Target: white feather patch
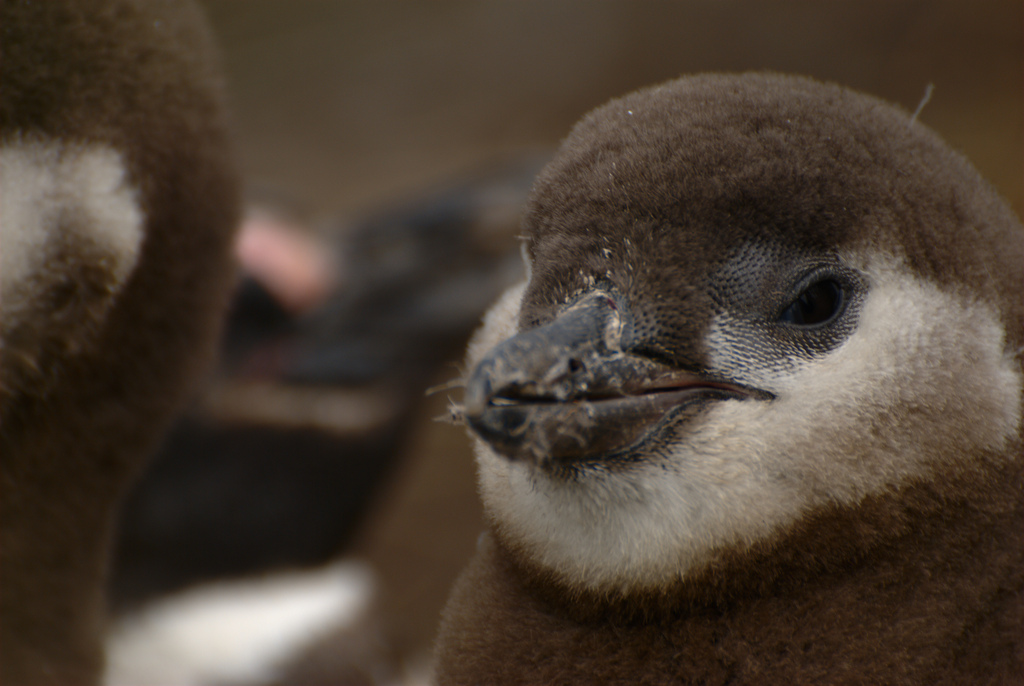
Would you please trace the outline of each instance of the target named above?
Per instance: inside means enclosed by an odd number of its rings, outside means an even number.
[[[48,284],[45,278],[37,281],[33,277],[45,268],[54,246],[83,244],[91,255],[96,255],[117,286],[126,281],[137,261],[143,236],[143,213],[139,206],[137,192],[128,182],[121,157],[114,149],[100,145],[69,145],[56,141],[16,141],[0,147],[0,306],[5,330],[13,329],[22,314],[31,312],[37,292]]]
[[[271,681],[282,664],[328,632],[355,621],[367,607],[372,594],[372,573],[364,563],[343,561],[312,572],[295,572],[270,576],[260,580],[211,584],[193,589],[159,601],[119,621],[108,636],[105,686],[201,686],[217,684],[259,684]]]

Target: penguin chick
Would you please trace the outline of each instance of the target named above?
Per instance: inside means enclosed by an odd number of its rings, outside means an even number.
[[[1024,233],[1017,217],[967,162],[907,114],[874,98],[790,75],[690,76],[614,100],[583,118],[535,183],[524,223],[533,272],[527,284],[505,295],[470,348],[464,416],[476,436],[480,488],[490,527],[444,610],[436,654],[439,683],[1007,683],[1024,674],[1024,510],[1021,441]]]
[[[117,500],[210,354],[231,273],[229,246],[237,212],[237,184],[225,138],[220,88],[206,26],[192,4],[138,0],[49,0],[45,2],[0,2],[4,54],[0,67],[0,245],[0,290],[0,521],[0,682],[7,684],[95,684],[101,671],[102,595],[112,517]]]

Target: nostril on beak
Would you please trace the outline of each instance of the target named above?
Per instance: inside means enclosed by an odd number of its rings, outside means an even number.
[[[570,373],[576,373],[585,370],[585,365],[580,359],[573,357],[568,360],[568,369]]]

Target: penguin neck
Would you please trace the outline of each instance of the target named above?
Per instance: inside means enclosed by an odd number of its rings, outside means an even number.
[[[858,518],[838,512],[821,515],[813,526],[844,525],[830,534],[810,539],[811,527],[775,541],[775,546],[805,544],[805,554],[767,564],[767,546],[760,556],[729,560],[670,593],[614,601],[554,585],[491,536],[482,539],[478,553],[457,583],[443,615],[438,640],[436,678],[437,683],[844,683],[943,683],[1012,682],[1019,678],[1022,659],[1013,643],[1024,631],[1024,594],[1020,571],[1024,566],[1024,520],[1020,459],[981,479],[968,475],[954,483],[966,490],[940,497],[932,486],[920,483],[861,506]],[[871,529],[888,520],[889,536]],[[817,564],[808,564],[810,554],[826,554]],[[656,599],[667,601],[666,608],[653,608]],[[829,545],[846,551],[828,554]]]
[[[985,468],[953,469],[886,494],[867,498],[853,507],[837,507],[809,515],[782,533],[746,548],[721,550],[708,565],[669,587],[648,590],[624,596],[572,586],[535,567],[499,541],[494,549],[501,566],[549,610],[573,622],[658,623],[673,624],[692,616],[704,622],[720,620],[734,626],[751,606],[774,605],[773,622],[806,623],[808,616],[863,611],[863,604],[875,604],[887,617],[902,611],[913,616],[927,616],[953,609],[943,599],[965,584],[974,586],[974,599],[982,603],[986,583],[995,592],[1019,576],[1024,563],[1024,471],[1021,459],[1004,460]]]

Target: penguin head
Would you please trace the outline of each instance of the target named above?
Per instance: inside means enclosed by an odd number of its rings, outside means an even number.
[[[726,554],[769,544],[830,508],[854,508],[866,498],[894,494],[909,485],[1019,460],[1021,413],[1022,275],[1024,239],[1019,221],[965,160],[903,111],[870,97],[798,77],[748,74],[687,77],[629,95],[593,111],[577,125],[535,183],[525,221],[532,276],[498,304],[470,349],[465,414],[477,440],[482,495],[497,538],[561,585],[604,594],[647,592],[686,581]]]

